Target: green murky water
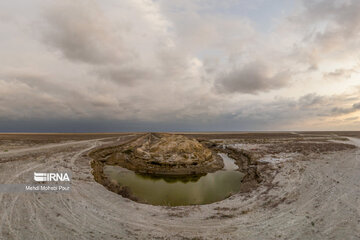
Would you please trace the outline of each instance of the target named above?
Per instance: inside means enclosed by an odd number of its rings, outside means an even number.
[[[155,205],[162,205],[177,206],[184,205],[207,204],[220,201],[239,191],[242,179],[244,175],[243,173],[233,170],[221,170],[213,173],[209,173],[203,176],[181,177],[160,177],[138,174],[122,168],[118,166],[104,166],[104,172],[107,177],[121,185],[129,187],[132,195],[133,195],[142,201]],[[224,161],[228,161],[230,160],[223,157]]]

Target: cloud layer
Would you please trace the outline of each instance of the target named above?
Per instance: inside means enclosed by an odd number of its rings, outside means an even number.
[[[222,91],[232,93],[244,93],[255,94],[261,92],[269,91],[273,89],[278,89],[287,85],[289,81],[290,76],[286,72],[272,73],[266,65],[259,62],[254,62],[244,66],[240,69],[236,69],[231,71],[227,74],[218,79],[218,83],[217,87]]]
[[[16,125],[22,124],[22,130],[61,131],[71,131],[82,122],[91,131],[111,131],[93,123],[106,122],[115,130],[142,130],[150,128],[161,130],[219,130],[356,129],[360,110],[360,95],[358,79],[359,58],[355,53],[360,47],[358,1],[295,1],[290,4],[280,0],[274,0],[270,5],[264,1],[188,1],[138,0],[110,1],[78,1],[44,2],[39,0],[17,1],[0,3],[1,64],[0,69],[0,107],[1,131],[16,131]],[[45,129],[41,130],[36,122],[53,122]]]

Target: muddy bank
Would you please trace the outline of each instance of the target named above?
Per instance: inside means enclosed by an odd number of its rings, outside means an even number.
[[[255,155],[248,151],[231,147],[225,146],[223,144],[219,144],[214,142],[203,140],[199,140],[209,148],[218,153],[226,153],[230,158],[234,159],[237,166],[239,167],[237,171],[244,173],[245,175],[241,182],[241,187],[240,192],[249,192],[258,187],[261,182],[264,182],[265,178],[260,174],[269,170],[269,165],[266,163],[260,163],[257,161],[258,159]],[[271,182],[270,178],[266,180]]]
[[[114,182],[113,182],[106,177],[103,170],[105,165],[105,164],[98,161],[92,161],[91,164],[92,169],[93,169],[92,173],[94,177],[95,181],[101,184],[107,188],[108,190],[116,193],[124,197],[132,200],[137,202],[141,201],[131,194],[131,190],[126,186],[122,186]]]

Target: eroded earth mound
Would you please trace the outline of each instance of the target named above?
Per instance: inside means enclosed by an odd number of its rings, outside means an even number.
[[[118,165],[134,171],[140,173],[163,175],[178,175],[203,174],[215,171],[223,168],[223,161],[217,154],[200,143],[196,139],[191,139],[181,135],[169,134],[148,133],[134,140],[120,146],[114,147],[107,149],[103,149],[96,153],[98,159],[106,164],[113,165]]]

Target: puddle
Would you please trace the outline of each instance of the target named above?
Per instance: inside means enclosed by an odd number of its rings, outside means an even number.
[[[349,141],[332,140],[329,140],[329,141],[337,143],[351,144],[356,146],[359,147],[360,147],[360,138],[352,137],[347,137],[347,138]]]
[[[219,153],[218,155],[222,157],[224,164],[224,168],[222,169],[227,170],[237,170],[238,168],[237,164],[236,166],[235,160],[229,157],[228,156],[227,154],[223,153]]]
[[[112,166],[108,165],[104,167],[104,173],[106,177],[122,186],[126,186],[129,187],[131,194],[142,202],[145,202],[154,205],[162,205],[175,206],[190,205],[207,204],[220,201],[238,192],[241,186],[241,181],[244,175],[243,173],[232,170],[222,170],[207,174],[203,176],[177,177],[162,177],[150,175],[137,174],[132,171],[124,171],[124,168],[117,166]],[[234,168],[233,164],[237,167],[230,159],[225,158],[224,163],[230,168]]]

